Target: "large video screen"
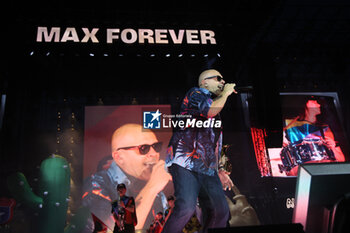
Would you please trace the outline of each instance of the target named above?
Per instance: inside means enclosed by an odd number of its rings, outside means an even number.
[[[118,199],[117,186],[120,183],[125,183],[127,191],[126,195],[131,196],[135,199],[135,203],[138,222],[135,229],[144,229],[149,227],[154,218],[153,213],[164,212],[167,207],[167,196],[173,193],[173,186],[169,175],[164,168],[164,159],[168,143],[172,134],[172,130],[156,130],[144,129],[143,124],[143,116],[145,112],[150,112],[158,110],[164,114],[171,114],[170,105],[125,105],[121,106],[85,106],[84,162],[84,174],[83,205],[88,205],[95,219],[99,219],[103,223],[111,230],[113,230],[115,223],[112,217],[111,210],[111,202]],[[93,222],[90,222],[91,227],[93,230]]]
[[[309,163],[343,162],[348,160],[348,154],[349,148],[343,128],[343,121],[340,109],[340,104],[336,93],[280,93],[283,128],[283,140],[282,147],[276,148],[266,148],[264,141],[264,134],[266,133],[264,129],[252,129],[252,135],[258,166],[262,176],[292,177],[297,175],[297,171],[300,164]]]

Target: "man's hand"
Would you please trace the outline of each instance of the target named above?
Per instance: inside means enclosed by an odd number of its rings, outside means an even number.
[[[146,185],[149,188],[153,191],[157,193],[158,193],[164,189],[164,188],[167,184],[172,178],[170,174],[165,170],[165,162],[164,160],[160,160],[157,164],[155,164],[152,170],[152,173],[149,180]]]
[[[215,98],[212,103],[207,115],[209,119],[210,118],[215,117],[221,111],[225,104],[227,99],[232,93],[236,93],[237,95],[237,91],[233,88],[237,85],[233,83],[228,83],[224,86],[223,90],[220,95]]]
[[[222,184],[222,186],[224,190],[231,190],[234,186],[233,182],[232,181],[229,176],[230,173],[222,169],[220,169],[218,173],[218,175]]]
[[[222,95],[224,95],[228,96],[232,94],[233,93],[237,94],[238,92],[234,89],[236,85],[235,83],[227,83],[227,85],[226,83],[222,92]]]

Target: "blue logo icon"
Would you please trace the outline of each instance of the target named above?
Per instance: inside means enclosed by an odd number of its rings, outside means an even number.
[[[148,112],[148,111],[143,112],[143,128],[146,129],[160,129],[161,125],[161,121],[160,116],[163,115],[159,112],[159,108],[157,111]]]

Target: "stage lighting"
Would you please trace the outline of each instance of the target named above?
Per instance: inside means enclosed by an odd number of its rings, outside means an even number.
[[[182,57],[184,55],[182,53],[178,55],[178,57]]]
[[[34,53],[34,51],[31,51],[30,54],[31,57]]]
[[[167,54],[164,56],[169,57],[170,57],[170,54]]]
[[[93,57],[95,55],[92,53],[90,53],[89,56]]]

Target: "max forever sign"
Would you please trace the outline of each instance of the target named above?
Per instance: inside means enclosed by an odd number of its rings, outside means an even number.
[[[211,30],[181,29],[177,30],[171,29],[136,29],[128,28],[124,29],[116,28],[108,28],[102,31],[100,28],[81,28],[69,27],[65,28],[57,27],[37,27],[37,31],[36,42],[52,42],[61,43],[70,42],[85,43],[89,42],[96,43],[104,43],[111,44],[118,41],[128,44],[138,43],[141,44],[147,43],[152,44],[167,44],[171,43],[176,44],[216,44],[215,33]],[[101,38],[104,38],[102,42]]]

